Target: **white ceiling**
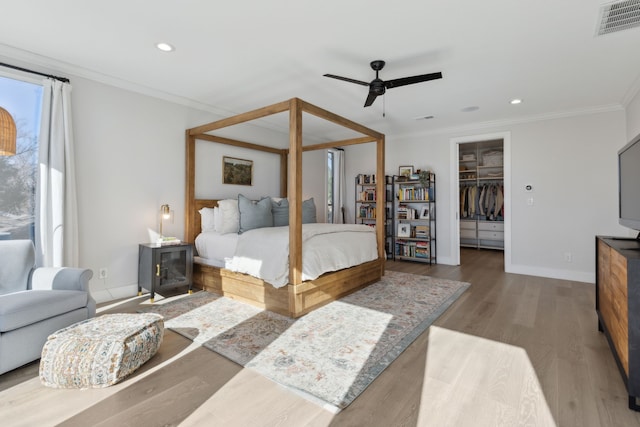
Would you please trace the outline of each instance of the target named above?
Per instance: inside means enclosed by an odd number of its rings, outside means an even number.
[[[478,127],[482,125],[620,108],[636,93],[640,84],[640,28],[595,37],[601,0],[458,0],[350,0],[238,0],[234,1],[192,0],[112,0],[104,3],[82,0],[3,1],[0,31],[0,54],[16,57],[20,51],[37,64],[171,98],[208,106],[211,111],[231,115],[297,97],[387,134],[387,138],[403,134]],[[388,63],[379,75],[383,80],[441,71],[444,79],[389,89],[372,107],[364,108],[368,87],[323,77],[326,72],[369,82],[376,76],[368,64],[378,58]],[[173,44],[177,50],[165,54],[153,46],[161,40]],[[523,98],[523,103],[514,107],[508,102],[513,98]],[[414,118],[433,115],[433,120],[418,120]],[[474,112],[461,111],[472,106],[480,107]]]

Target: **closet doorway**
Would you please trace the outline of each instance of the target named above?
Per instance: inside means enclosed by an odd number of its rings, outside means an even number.
[[[511,147],[510,132],[495,133],[455,138],[451,139],[451,202],[453,218],[451,234],[452,264],[460,265],[461,260],[460,247],[468,247],[480,250],[491,250],[504,251],[504,259],[505,271],[511,271]]]

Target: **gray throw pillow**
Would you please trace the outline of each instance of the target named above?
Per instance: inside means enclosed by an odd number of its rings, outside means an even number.
[[[246,231],[257,228],[269,227],[273,226],[272,204],[270,198],[266,197],[257,202],[253,201],[240,194],[238,196],[239,220],[239,228],[238,235]]]
[[[289,206],[288,199],[282,199],[279,201],[272,200],[272,209],[274,226],[285,226],[289,225]],[[302,223],[317,223],[316,207],[313,198],[311,198],[302,202]]]
[[[316,223],[317,221],[316,212],[316,208],[313,197],[309,199],[302,202],[302,224],[309,223]]]
[[[273,224],[275,227],[282,226],[287,226],[289,223],[289,206],[288,199],[284,198],[278,201],[272,199],[272,204]]]

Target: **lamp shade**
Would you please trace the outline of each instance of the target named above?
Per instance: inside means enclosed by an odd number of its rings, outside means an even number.
[[[163,218],[165,219],[169,219],[171,214],[170,207],[168,204],[165,204],[161,206],[161,213]]]
[[[0,106],[0,155],[5,156],[16,155],[16,139],[17,135],[15,122],[9,112]]]

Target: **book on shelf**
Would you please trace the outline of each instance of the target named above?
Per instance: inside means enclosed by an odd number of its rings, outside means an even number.
[[[376,175],[374,174],[369,175],[365,174],[359,174],[357,177],[357,182],[359,185],[363,185],[376,184]]]
[[[430,256],[430,252],[429,247],[427,242],[416,242],[401,240],[396,240],[395,252],[397,256],[428,259]]]
[[[429,226],[425,225],[416,225],[415,228],[415,237],[418,238],[425,238],[429,237]]]
[[[422,248],[416,247],[414,255],[417,258],[429,258],[429,252],[428,248]]]
[[[409,220],[416,219],[416,216],[417,210],[409,207],[407,205],[401,204],[402,205],[398,205],[397,212],[397,219],[400,220]]]
[[[367,189],[360,192],[358,196],[358,200],[360,201],[364,201],[371,202],[376,201],[376,190],[372,188],[373,189]]]
[[[430,193],[429,189],[423,187],[409,186],[403,186],[398,189],[398,200],[403,201],[426,201],[430,200]]]
[[[376,217],[376,210],[375,206],[367,205],[361,205],[359,209],[358,218],[363,219],[375,219]]]

